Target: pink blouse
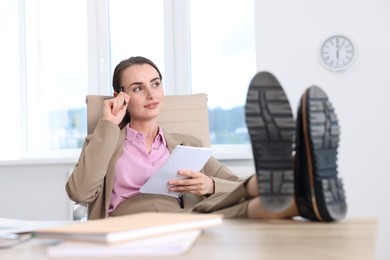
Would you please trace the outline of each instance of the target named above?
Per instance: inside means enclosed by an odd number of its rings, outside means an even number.
[[[159,169],[169,156],[170,154],[165,141],[161,127],[159,127],[159,131],[152,145],[152,148],[149,154],[147,154],[144,136],[140,133],[133,129],[131,129],[129,123],[126,127],[126,134],[124,147],[115,167],[115,176],[112,196],[108,213],[110,213],[124,200],[139,193],[139,190],[148,179]]]

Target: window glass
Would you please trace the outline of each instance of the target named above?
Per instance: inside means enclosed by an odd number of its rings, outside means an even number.
[[[85,99],[88,89],[88,60],[87,39],[88,35],[87,26],[87,2],[78,0],[30,0],[25,2],[25,20],[26,77],[27,109],[27,152],[33,156],[37,155],[42,151],[79,148],[82,146],[86,132],[86,110]]]
[[[164,1],[158,0],[109,0],[110,33],[111,77],[115,67],[119,62],[132,56],[143,56],[152,60],[159,68],[162,74],[164,74],[164,58],[164,12],[163,5]]]
[[[254,0],[192,0],[190,2],[191,58],[192,93],[198,93],[203,92],[208,94],[209,117],[211,144],[241,144],[250,143],[245,123],[244,108],[247,90],[249,84],[256,71],[255,42],[254,15]]]
[[[20,85],[19,41],[18,24],[18,1],[10,0],[2,0],[0,3],[0,67],[1,74],[0,79],[0,91],[1,95],[0,110],[1,125],[0,132],[0,141],[1,145],[0,150],[0,158],[3,160],[11,160],[19,158],[20,154],[21,144],[20,138],[21,134],[21,127],[20,106],[21,102],[19,85]]]

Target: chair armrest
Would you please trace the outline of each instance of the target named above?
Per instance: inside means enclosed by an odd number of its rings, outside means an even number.
[[[75,221],[79,221],[84,222],[88,220],[88,203],[75,203],[73,207],[73,220]]]

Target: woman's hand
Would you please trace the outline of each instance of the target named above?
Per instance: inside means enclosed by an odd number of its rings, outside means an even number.
[[[117,96],[112,99],[106,100],[103,103],[103,115],[102,119],[110,121],[118,125],[121,123],[126,113],[127,107],[130,99],[129,95],[123,92],[120,92]]]
[[[192,193],[198,195],[206,195],[214,193],[214,182],[211,177],[208,176],[201,172],[194,171],[190,170],[182,170],[178,171],[179,176],[180,175],[188,178],[182,179],[178,179],[169,181],[168,183],[171,187],[170,186],[170,191],[179,192],[183,192]]]

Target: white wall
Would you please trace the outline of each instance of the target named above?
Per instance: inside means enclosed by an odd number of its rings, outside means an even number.
[[[323,1],[301,0],[292,1],[284,0],[256,0],[257,64],[258,70],[267,70],[273,73],[284,87],[290,99],[292,106],[296,109],[301,95],[306,88],[314,84],[324,89],[335,107],[340,122],[341,138],[338,160],[340,176],[344,178],[350,216],[376,216],[380,219],[378,249],[378,258],[390,260],[390,249],[384,242],[390,240],[390,206],[386,199],[390,197],[390,171],[389,167],[390,157],[388,150],[390,146],[390,118],[388,114],[390,110],[389,94],[390,80],[390,0],[333,0]],[[322,41],[331,34],[344,34],[351,37],[358,49],[357,58],[351,68],[341,72],[331,72],[322,67],[318,58],[318,49]]]

